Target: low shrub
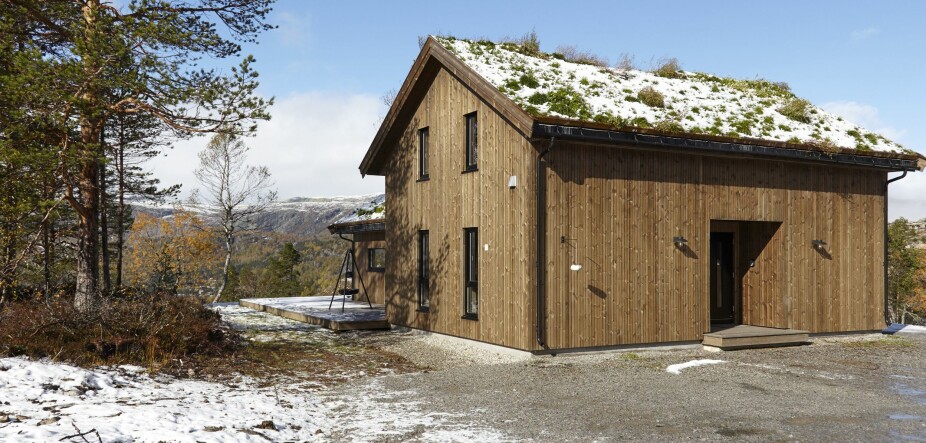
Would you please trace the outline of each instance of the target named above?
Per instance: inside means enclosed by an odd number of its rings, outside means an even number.
[[[40,301],[21,301],[8,304],[0,314],[0,355],[51,359],[85,366],[123,364],[142,365],[154,370],[201,356],[218,356],[232,352],[239,347],[238,335],[222,323],[219,314],[205,306],[196,298],[188,297],[143,295],[121,298],[109,298],[102,302],[100,308],[91,313],[81,313],[74,309],[70,302],[60,299],[47,304]]]
[[[810,119],[808,113],[811,104],[806,100],[796,98],[788,101],[776,110],[776,111],[792,120],[804,123],[809,123]]]
[[[679,122],[672,120],[667,119],[659,121],[654,125],[654,129],[664,132],[679,133],[685,132],[683,126]]]
[[[647,86],[640,90],[637,94],[639,101],[651,107],[665,108],[665,100],[664,95],[650,86]]]
[[[667,59],[663,59],[657,62],[657,66],[653,69],[652,73],[658,76],[668,78],[677,78],[681,77],[681,67],[678,60],[675,58],[669,58]]]

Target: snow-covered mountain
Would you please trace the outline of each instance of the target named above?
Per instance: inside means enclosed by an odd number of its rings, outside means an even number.
[[[257,217],[254,221],[262,230],[301,235],[312,235],[324,232],[328,225],[357,213],[358,209],[375,206],[383,201],[385,194],[371,194],[356,196],[313,197],[298,197],[273,203],[266,212]],[[157,205],[146,202],[130,202],[136,212],[144,213],[160,217],[170,217],[178,207],[172,204]],[[210,213],[208,205],[196,204],[184,204],[183,208],[189,211],[205,214]]]

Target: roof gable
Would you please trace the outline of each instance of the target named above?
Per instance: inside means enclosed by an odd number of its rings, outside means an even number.
[[[525,136],[530,136],[533,124],[533,118],[514,102],[450,52],[433,37],[429,37],[423,46],[407,77],[399,91],[360,165],[361,174],[382,174],[383,159],[414,113],[440,69],[444,69],[465,85],[495,110],[517,130]]]

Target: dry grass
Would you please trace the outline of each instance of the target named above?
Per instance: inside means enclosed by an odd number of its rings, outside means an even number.
[[[669,58],[658,60],[652,72],[656,75],[667,78],[677,78],[681,77],[681,67],[679,61],[675,58]]]
[[[639,101],[651,107],[656,107],[661,108],[665,107],[665,99],[664,95],[650,86],[646,86],[638,92],[637,97]]]
[[[607,59],[588,52],[579,50],[576,46],[571,45],[569,46],[560,46],[556,48],[555,53],[561,56],[564,61],[601,67],[606,67],[610,64]]]
[[[165,370],[177,365],[180,360],[208,356],[223,356],[235,351],[240,345],[237,334],[224,325],[216,312],[205,307],[197,298],[171,296],[140,296],[106,299],[97,311],[87,314],[76,311],[68,301],[60,300],[47,304],[36,301],[22,301],[9,304],[0,315],[0,355],[52,359],[83,366],[130,364],[145,366],[153,370]]]

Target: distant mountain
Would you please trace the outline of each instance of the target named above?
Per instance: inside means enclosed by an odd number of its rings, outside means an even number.
[[[367,208],[381,203],[384,199],[384,194],[369,194],[371,195],[351,196],[293,198],[272,204],[267,211],[259,216],[253,221],[260,230],[304,236],[310,236],[325,232],[328,225],[357,213],[358,209]],[[172,216],[176,208],[172,205],[155,205],[145,202],[130,202],[135,211],[163,218]],[[184,205],[185,209],[199,213],[208,213],[208,205]]]

